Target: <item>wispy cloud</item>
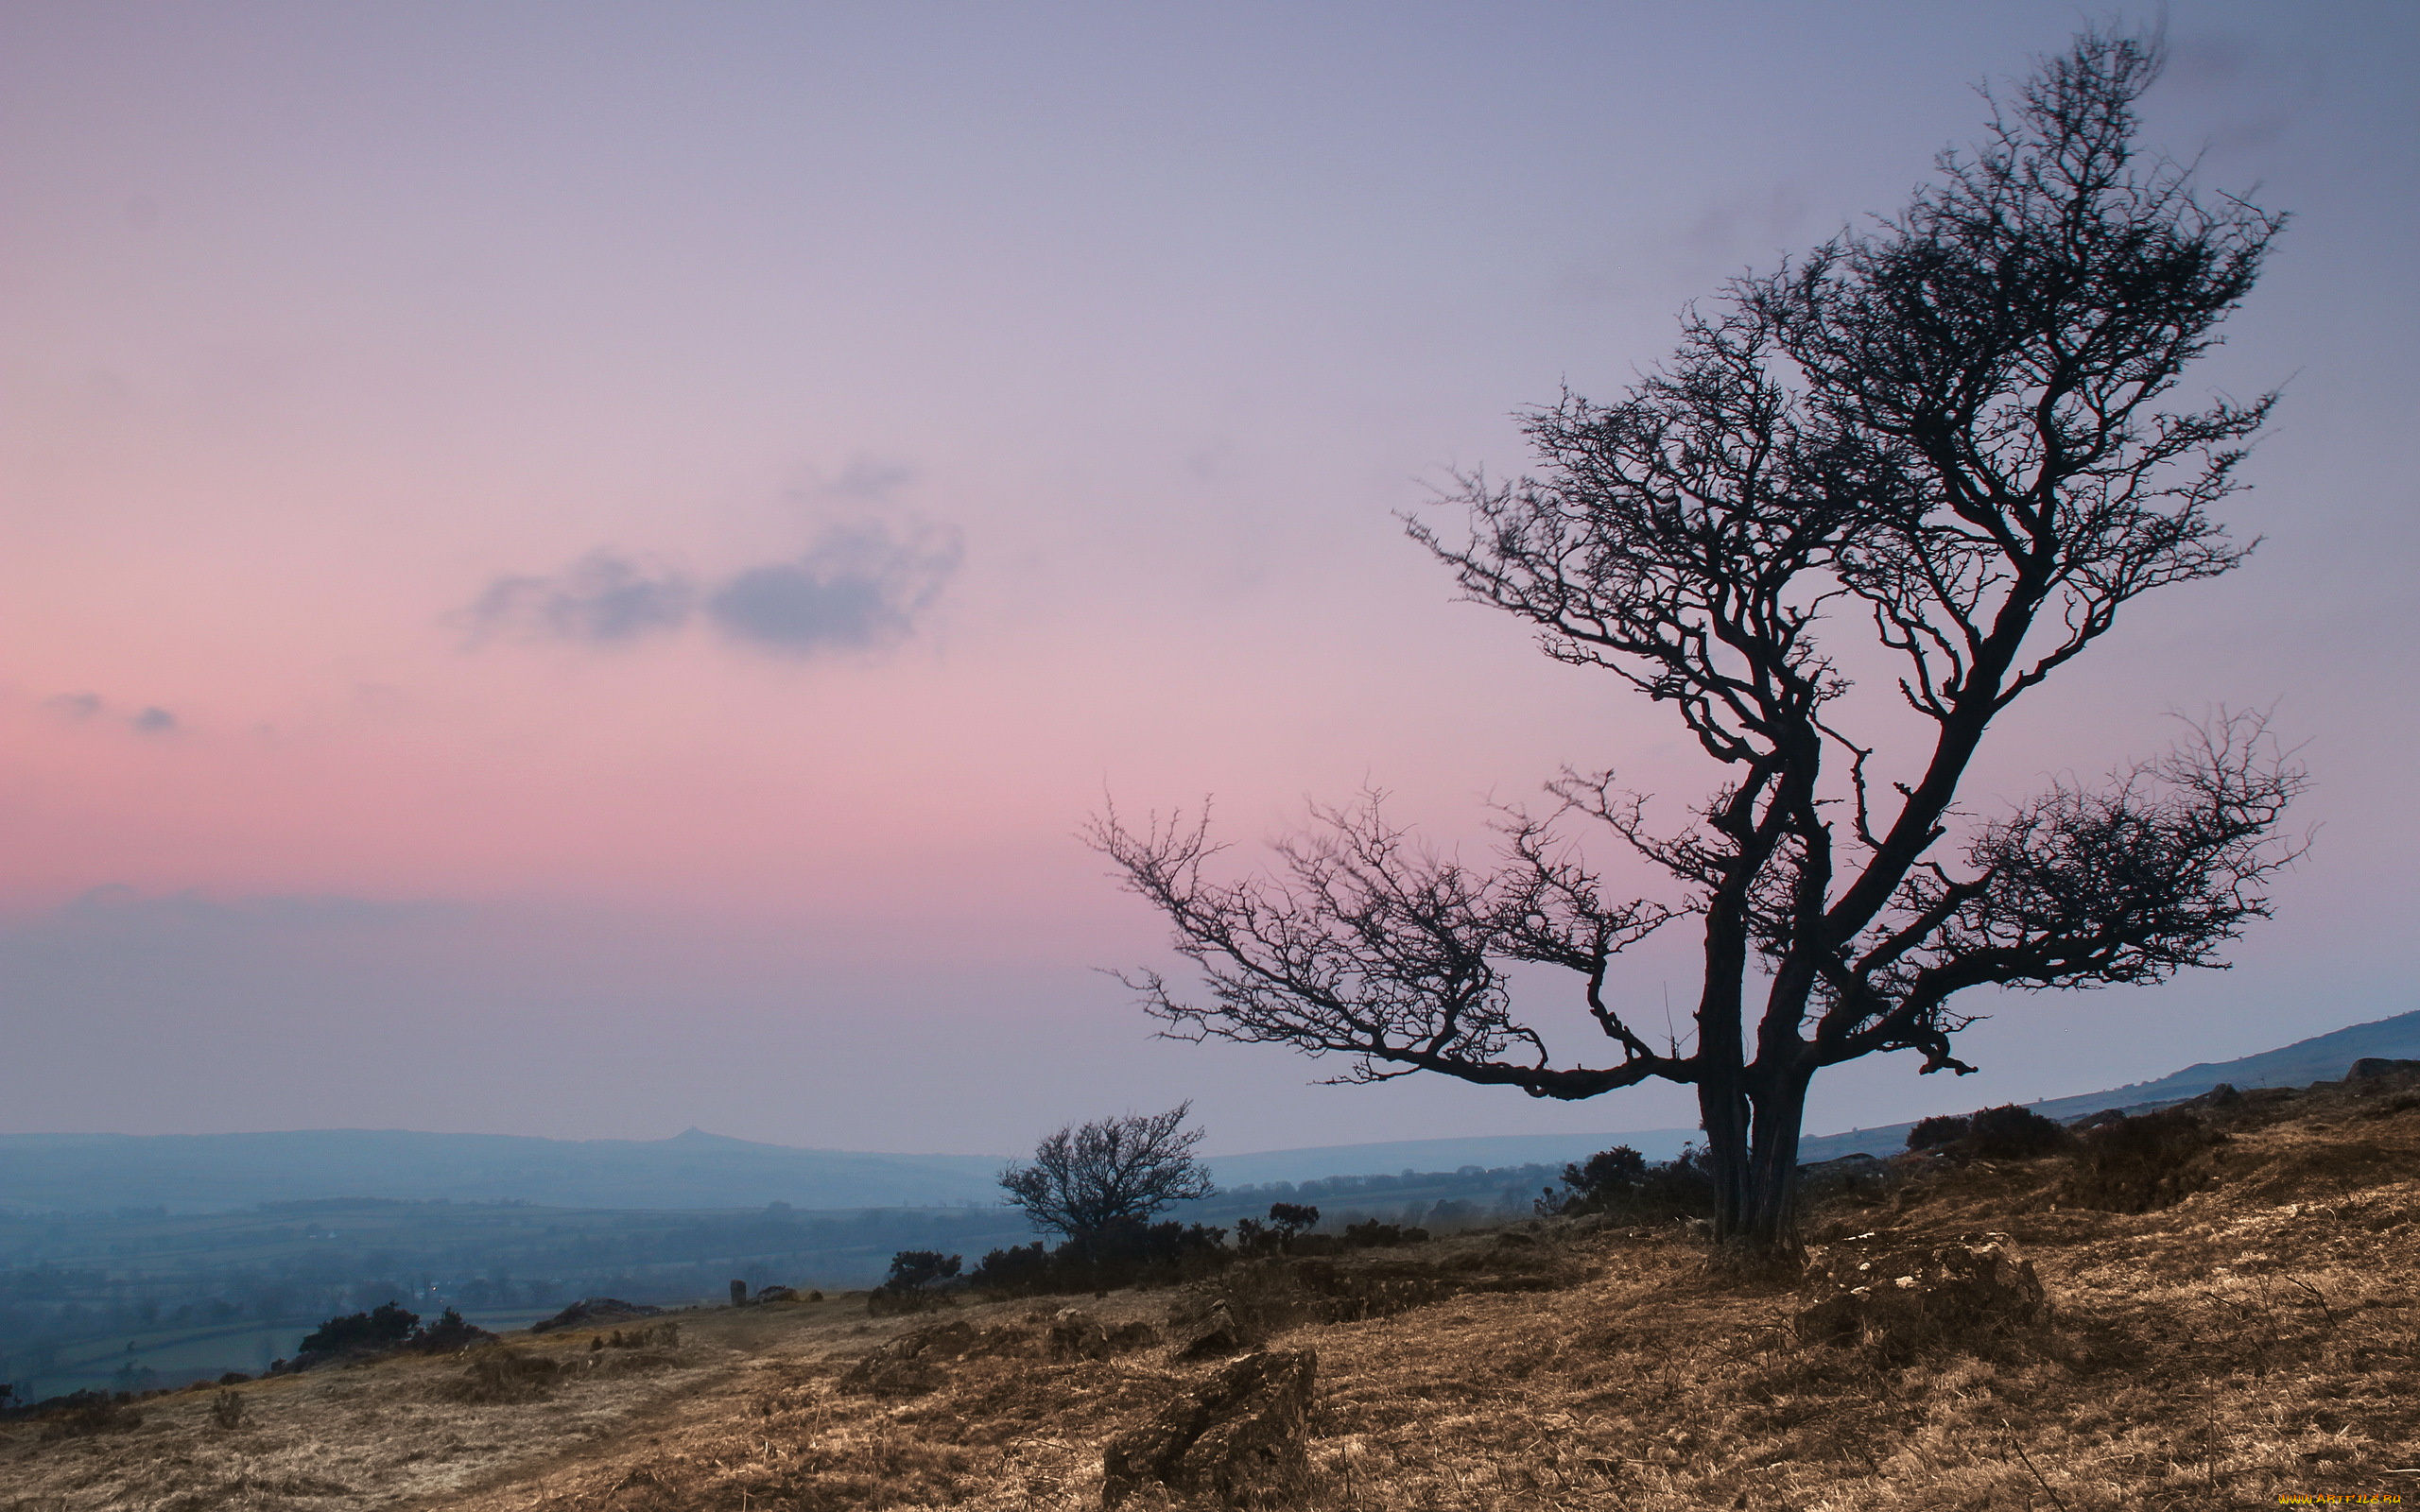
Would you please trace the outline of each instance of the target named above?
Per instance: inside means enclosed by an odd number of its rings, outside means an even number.
[[[181,727],[178,717],[166,708],[149,704],[130,713],[112,716],[108,701],[91,692],[54,696],[43,701],[43,706],[69,720],[86,722],[108,716],[114,721],[122,719],[127,726],[143,734],[163,735],[174,732]]]
[[[928,528],[902,537],[880,525],[831,529],[816,546],[794,560],[750,568],[724,581],[706,601],[707,613],[718,629],[736,640],[779,652],[798,655],[824,648],[856,649],[896,644],[912,632],[915,617],[935,599],[959,562],[963,551],[957,532]]]
[[[907,464],[859,457],[852,460],[840,473],[819,484],[814,491],[826,496],[848,499],[864,503],[883,503],[914,479],[917,472]]]
[[[474,645],[507,638],[612,647],[672,632],[700,617],[731,641],[786,655],[886,646],[905,640],[959,564],[963,548],[957,530],[937,526],[858,524],[828,526],[810,548],[792,558],[754,565],[705,582],[679,569],[598,550],[553,576],[501,576],[460,614]]]
[[[692,614],[697,594],[687,577],[676,570],[647,566],[609,551],[596,551],[552,576],[510,576],[495,578],[465,613],[475,642],[502,633],[603,645],[624,644],[680,627]]]

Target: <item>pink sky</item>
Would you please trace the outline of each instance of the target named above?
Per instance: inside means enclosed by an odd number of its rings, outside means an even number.
[[[1446,843],[1570,761],[1685,798],[1704,782],[1660,713],[1536,655],[1514,625],[1464,605],[1393,524],[1455,466],[1523,464],[1510,411],[1572,386],[1602,397],[1664,352],[1681,303],[1905,195],[1937,147],[1976,129],[1974,81],[2064,43],[2066,6],[1030,7],[0,6],[0,1120],[10,1130],[394,1126],[652,1138],[692,1124],[754,1139],[866,1148],[1015,1149],[1064,1120],[1195,1097],[1218,1148],[1690,1123],[1679,1091],[1559,1107],[1448,1085],[1336,1091],[1283,1052],[1165,1044],[1098,968],[1164,960],[1162,931],[1072,836],[1107,792],[1132,810],[1217,797],[1229,833],[1252,845],[1369,781]],[[1952,1087],[1891,1061],[1818,1083],[1818,1125],[2090,1090],[2406,1010],[2412,814],[2413,320],[2415,22],[2397,7],[2175,3],[2154,133],[2298,219],[2204,384],[2290,396],[2228,517],[2268,543],[2236,577],[2156,599],[2008,729],[1978,804],[2161,745],[2166,711],[2273,702],[2319,779],[2303,818],[2327,828],[2232,972],[2143,992],[2014,1002],[1971,1042],[1987,1074]],[[1688,998],[1680,940],[1642,954],[1633,990]]]

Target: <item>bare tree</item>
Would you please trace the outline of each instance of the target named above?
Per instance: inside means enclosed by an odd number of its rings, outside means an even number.
[[[1960,991],[2160,982],[2183,968],[2220,966],[2219,947],[2269,910],[2264,883],[2297,852],[2277,835],[2282,811],[2306,781],[2256,716],[2222,713],[2176,751],[2088,787],[2065,782],[2002,817],[1978,822],[1956,807],[1959,789],[1993,719],[2108,631],[2122,605],[2152,590],[2222,575],[2246,556],[2210,517],[2275,396],[2175,412],[2162,403],[2251,286],[2282,219],[2232,197],[2196,198],[2186,168],[2136,153],[2135,103],[2158,72],[2155,51],[2134,38],[2088,32],[2020,87],[1972,156],[1948,152],[1902,215],[1730,289],[1717,309],[1688,314],[1676,355],[1610,405],[1572,396],[1527,420],[1542,468],[1513,485],[1461,480],[1474,532],[1461,544],[1410,524],[1471,597],[1530,621],[1556,660],[1607,670],[1676,715],[1720,774],[1685,829],[1660,832],[1609,773],[1564,772],[1556,815],[1506,814],[1502,862],[1482,871],[1415,849],[1372,796],[1280,848],[1282,876],[1217,881],[1204,814],[1131,829],[1110,809],[1090,833],[1207,976],[1207,1001],[1185,1001],[1151,972],[1132,981],[1175,1035],[1283,1043],[1354,1059],[1346,1081],[1428,1072],[1578,1099],[1659,1078],[1697,1088],[1723,1240],[1757,1250],[1792,1245],[1799,1125],[1817,1071],[1874,1052],[1920,1051],[1926,1072],[1973,1070],[1951,1054]],[[1651,1043],[1608,985],[1616,953],[1685,916],[1703,929],[1703,980],[1690,1045]],[[1567,968],[1612,1057],[1563,1064],[1513,1010],[1505,971],[1518,962]],[[1586,815],[1681,885],[1671,901],[1613,901],[1550,825]],[[1897,697],[1860,700],[1818,632],[1864,626],[1895,675]]]
[[[1120,1224],[1141,1221],[1173,1203],[1206,1196],[1215,1189],[1207,1171],[1189,1154],[1204,1135],[1202,1130],[1182,1128],[1191,1105],[1187,1102],[1156,1115],[1127,1115],[1063,1127],[1039,1143],[1031,1164],[1009,1167],[999,1178],[1011,1204],[1024,1209],[1037,1227],[1056,1231],[1080,1244],[1090,1242]]]

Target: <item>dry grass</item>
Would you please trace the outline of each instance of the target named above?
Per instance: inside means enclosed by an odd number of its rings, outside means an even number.
[[[1282,1344],[1318,1349],[1320,1380],[1311,1433],[1316,1512],[1557,1508],[2078,1512],[2273,1504],[2280,1493],[2419,1491],[2420,1423],[2420,1098],[2388,1088],[2325,1091],[2228,1109],[2228,1141],[2204,1152],[2211,1183],[2157,1211],[2078,1210],[2079,1168],[2068,1159],[1944,1168],[1817,1215],[1816,1239],[1909,1246],[1987,1229],[2008,1233],[2038,1268],[2057,1315],[2047,1333],[1971,1353],[1944,1349],[1903,1361],[1795,1341],[1795,1292],[1709,1272],[1702,1250],[1670,1231],[1586,1233],[1548,1224],[1528,1244],[1475,1233],[1300,1276],[1233,1279]],[[138,1428],[43,1443],[38,1424],[0,1429],[0,1509],[439,1507],[472,1512],[1049,1508],[1097,1505],[1102,1444],[1211,1367],[1174,1360],[1179,1344],[1090,1361],[1046,1357],[1046,1306],[996,1303],[949,1313],[999,1343],[946,1362],[928,1391],[902,1398],[841,1392],[839,1374],[871,1348],[936,1318],[878,1319],[838,1302],[684,1316],[682,1345],[624,1369],[588,1366],[587,1334],[512,1346],[562,1366],[530,1400],[462,1401],[465,1363],[407,1361],[243,1387],[246,1427],[215,1428],[206,1392],[147,1400]],[[1082,1303],[1111,1324],[1167,1320],[1199,1299],[1147,1292]]]

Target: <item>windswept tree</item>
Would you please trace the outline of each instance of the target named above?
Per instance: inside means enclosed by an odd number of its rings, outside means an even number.
[[[1676,353],[1611,404],[1573,396],[1526,421],[1539,469],[1511,485],[1463,477],[1468,540],[1409,525],[1474,599],[1529,621],[1550,657],[1607,672],[1674,714],[1716,770],[1688,823],[1666,830],[1608,773],[1564,772],[1553,814],[1507,813],[1501,864],[1479,869],[1417,848],[1370,797],[1280,847],[1279,874],[1221,881],[1204,814],[1129,828],[1112,809],[1090,833],[1208,979],[1199,1000],[1148,972],[1132,982],[1172,1034],[1277,1043],[1353,1061],[1340,1080],[1375,1081],[1425,1071],[1573,1100],[1660,1078],[1697,1089],[1721,1240],[1754,1250],[1792,1244],[1797,1150],[1807,1086],[1821,1069],[1878,1052],[1917,1051],[1926,1072],[1973,1070],[1952,1054],[1962,991],[2152,983],[2204,966],[2269,905],[2264,885],[2293,854],[2278,825],[2304,779],[2256,716],[2221,713],[2177,749],[2087,785],[2066,781],[1997,817],[1967,816],[1959,790],[1996,718],[2102,637],[2135,597],[2230,572],[2247,554],[2211,516],[2275,396],[2177,407],[2178,380],[2252,287],[2281,218],[2230,196],[2198,196],[2185,167],[2137,150],[2135,103],[2159,70],[2155,50],[2135,38],[2089,32],[2017,88],[1972,154],[1951,151],[1900,215],[1840,238],[1686,316]],[[1689,1042],[1651,1040],[1610,976],[1618,951],[1683,919],[1703,933],[1703,978]],[[1507,971],[1524,964],[1566,968],[1603,1043],[1566,1060],[1513,1007]],[[1616,900],[1555,825],[1572,814],[1599,823],[1678,885],[1663,899]],[[1866,640],[1851,656],[1884,695],[1859,697],[1827,637]]]
[[[1182,1127],[1191,1107],[1188,1101],[1157,1115],[1125,1115],[1064,1127],[1040,1142],[1030,1163],[1007,1168],[998,1179],[1011,1204],[1024,1209],[1036,1227],[1057,1232],[1081,1246],[1124,1225],[1139,1224],[1173,1203],[1209,1195],[1215,1189],[1208,1173],[1190,1154],[1205,1131]]]

